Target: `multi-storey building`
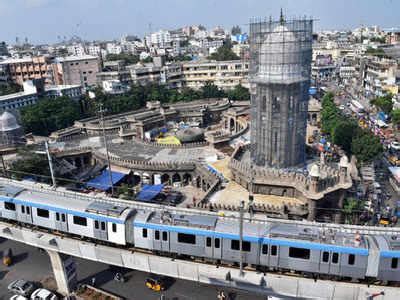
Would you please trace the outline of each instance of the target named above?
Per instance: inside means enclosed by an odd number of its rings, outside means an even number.
[[[24,90],[21,92],[0,96],[0,112],[7,111],[12,111],[14,112],[25,106],[34,104],[37,102],[38,98],[37,90],[32,81],[28,80],[22,83]]]
[[[53,83],[51,68],[51,60],[49,57],[41,56],[35,57],[30,57],[18,59],[7,59],[0,62],[1,67],[2,65],[3,72],[7,73],[11,81],[20,85],[23,85],[23,82],[28,80],[45,78],[46,83]]]
[[[96,85],[97,81],[96,75],[99,71],[99,62],[98,57],[86,55],[78,57],[76,56],[71,56],[63,58],[57,58],[53,66],[53,70],[55,82],[58,85],[80,85],[85,88]]]
[[[91,44],[92,45],[88,45],[86,49],[87,49],[87,53],[92,56],[100,56],[101,54],[101,47],[99,45]]]
[[[126,66],[126,69],[130,72],[131,82],[135,84],[146,85],[150,83],[160,83],[161,79],[161,68],[163,67],[157,66],[151,63],[147,63],[149,64],[139,64]]]
[[[107,53],[110,54],[117,54],[117,55],[122,53],[122,49],[123,50],[121,45],[114,43],[107,43],[106,48]]]
[[[396,85],[396,74],[398,66],[396,60],[381,58],[373,56],[374,57],[368,57],[364,59],[363,67],[362,71],[363,85],[367,96],[380,96],[387,92],[392,92]]]
[[[85,49],[83,45],[79,43],[80,44],[75,44],[67,46],[67,50],[69,55],[76,56],[81,56],[85,55]]]
[[[207,82],[211,82],[223,89],[230,89],[239,84],[249,88],[248,78],[249,66],[249,61],[233,60],[235,61],[201,61],[187,62],[183,63],[183,79],[186,86],[191,88],[198,89],[205,85]]]

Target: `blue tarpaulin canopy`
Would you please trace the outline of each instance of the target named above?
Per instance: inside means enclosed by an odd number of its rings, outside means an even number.
[[[163,184],[159,184],[157,185],[143,185],[142,189],[141,190],[136,196],[136,200],[147,202],[151,201],[157,196],[160,194],[164,187],[164,185]]]
[[[100,175],[92,179],[86,183],[86,187],[91,187],[96,189],[106,191],[110,189],[111,189],[109,173],[109,169],[104,169]],[[113,185],[114,185],[120,182],[120,181],[127,175],[119,172],[111,171],[112,177],[112,181]]]
[[[385,122],[387,121],[387,116],[384,112],[380,111],[382,112],[378,112],[377,117],[377,119],[382,121]]]

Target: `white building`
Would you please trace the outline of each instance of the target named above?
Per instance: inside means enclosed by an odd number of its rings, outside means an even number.
[[[126,92],[129,88],[128,86],[120,82],[122,81],[119,80],[104,80],[106,81],[102,81],[102,87],[104,92],[108,94],[121,94]]]
[[[87,53],[92,56],[100,56],[101,52],[101,47],[99,45],[95,45],[93,44],[88,46],[87,47]]]
[[[106,48],[107,53],[110,54],[115,54],[117,55],[122,53],[122,49],[121,45],[114,43],[107,43]]]
[[[70,55],[75,56],[81,56],[85,55],[85,50],[82,44],[75,44],[67,46],[67,50]]]
[[[164,30],[160,30],[160,31],[152,33],[147,39],[149,45],[147,46],[155,46],[159,48],[164,48],[171,45],[171,36],[169,31]]]

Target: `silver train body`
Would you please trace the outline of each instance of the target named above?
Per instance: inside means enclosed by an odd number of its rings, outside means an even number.
[[[149,250],[164,255],[178,255],[203,259],[220,263],[236,263],[240,262],[239,221],[214,215],[198,215],[192,214],[176,215],[166,211],[153,211],[146,209],[136,209],[116,199],[113,203],[96,200],[90,201],[84,198],[72,198],[57,192],[51,193],[7,184],[0,191],[0,218],[46,228],[118,245],[133,247]],[[258,223],[245,221],[243,228],[243,262],[263,270],[290,270],[317,275],[357,279],[375,279],[387,282],[400,282],[400,237],[395,237],[368,235],[358,235],[329,231],[321,227],[273,222]]]

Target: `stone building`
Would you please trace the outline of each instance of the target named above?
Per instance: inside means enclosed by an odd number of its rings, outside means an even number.
[[[312,20],[299,20],[285,21],[282,15],[280,20],[276,22],[255,22],[250,24],[250,49],[251,53],[250,68],[251,97],[252,101],[251,113],[252,121],[251,141],[252,145],[251,158],[254,163],[260,166],[265,166],[283,168],[301,165],[305,162],[305,143],[308,100],[308,93],[310,82],[310,71],[312,52]]]

